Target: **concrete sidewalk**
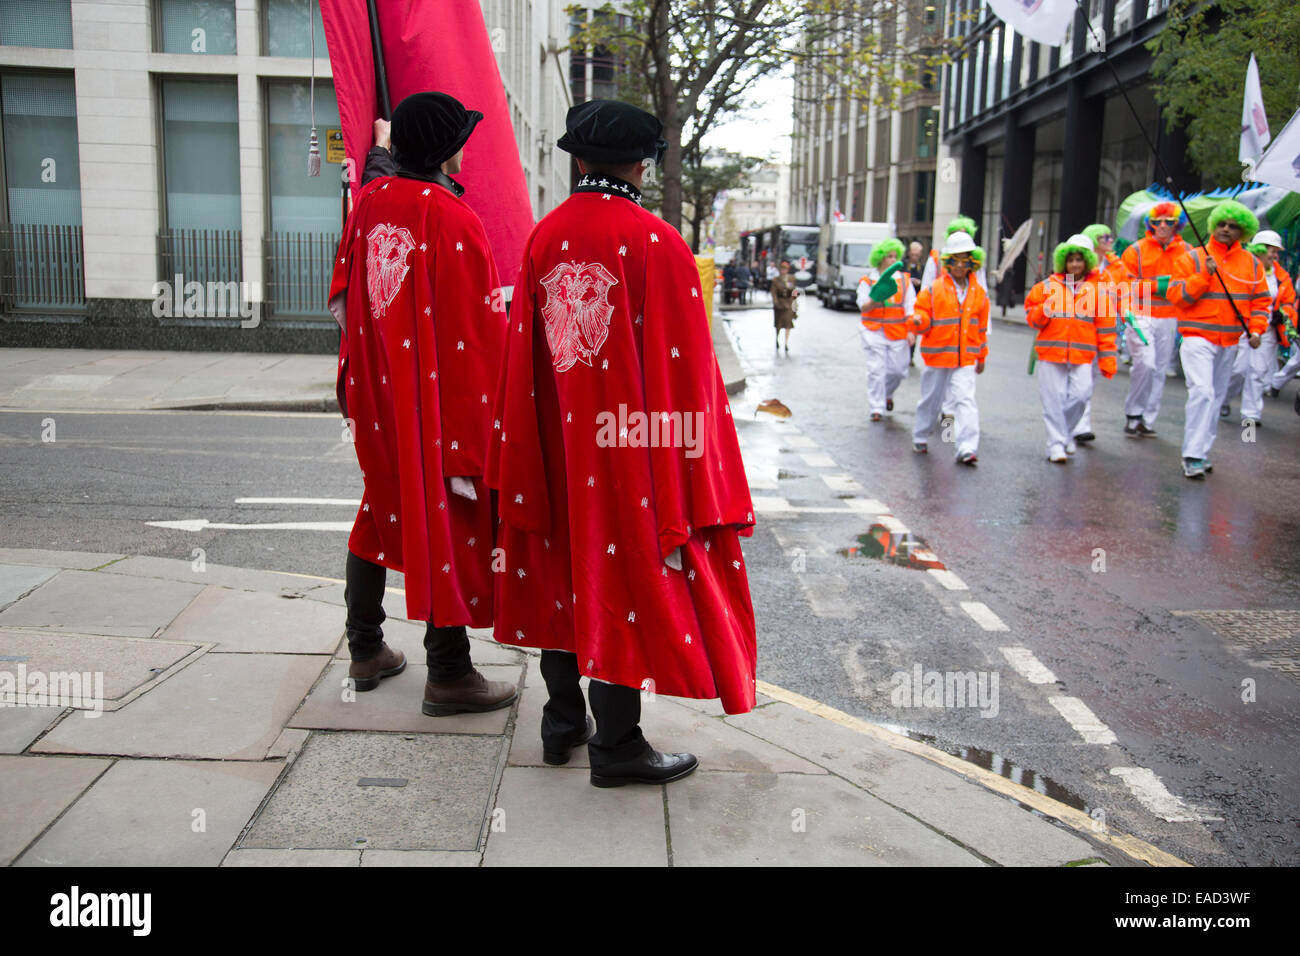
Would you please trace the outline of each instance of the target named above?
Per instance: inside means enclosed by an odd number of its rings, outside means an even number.
[[[193,410],[338,411],[335,389],[336,357],[332,355],[137,351],[0,348],[0,410],[135,410],[184,409]],[[727,391],[732,394],[744,389],[745,377],[720,320],[713,326],[713,339]]]
[[[0,865],[263,866],[332,865],[1011,865],[1174,864],[1178,861],[1132,838],[1098,827],[1081,812],[922,744],[763,683],[756,711],[727,718],[713,702],[654,697],[643,704],[643,728],[660,749],[694,751],[702,761],[696,774],[666,786],[591,787],[582,747],[563,769],[544,766],[538,730],[544,697],[536,653],[497,645],[486,632],[473,632],[474,661],[487,676],[519,684],[517,704],[496,713],[437,718],[422,715],[422,626],[390,618],[386,638],[407,653],[408,670],[359,695],[347,686],[341,581],[126,555],[0,550],[0,696],[13,700],[18,685],[70,694],[52,706],[0,706]],[[402,612],[401,592],[389,592],[388,610]]]

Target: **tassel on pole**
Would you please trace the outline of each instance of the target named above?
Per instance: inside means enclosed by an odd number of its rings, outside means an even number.
[[[309,147],[308,166],[307,175],[310,177],[319,177],[321,169],[321,159],[317,133],[317,129],[314,125],[311,129]]]

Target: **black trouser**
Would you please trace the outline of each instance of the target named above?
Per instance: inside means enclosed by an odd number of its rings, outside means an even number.
[[[359,557],[349,550],[346,565],[345,601],[347,608],[346,634],[352,662],[370,661],[380,653],[383,637],[381,625],[386,618],[382,605],[387,569]],[[469,641],[465,627],[436,627],[428,621],[424,641],[429,680],[436,682],[452,681],[466,676],[473,670]]]
[[[588,745],[590,764],[595,768],[635,758],[650,748],[639,727],[641,705],[639,689],[593,681],[589,684],[588,695],[597,730]],[[580,675],[575,654],[562,651],[542,650],[540,669],[550,697],[543,709],[541,733],[545,749],[563,749],[563,741],[579,734],[586,726],[586,706],[579,683]]]

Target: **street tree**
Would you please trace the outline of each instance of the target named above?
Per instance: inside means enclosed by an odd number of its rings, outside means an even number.
[[[1185,127],[1189,140],[1189,155],[1199,172],[1221,187],[1240,181],[1242,169],[1237,157],[1245,75],[1251,53],[1257,58],[1265,107],[1274,135],[1300,105],[1300,55],[1294,39],[1300,35],[1300,4],[1258,0],[1173,0],[1167,11],[1167,26],[1146,44],[1154,57],[1152,68],[1154,97],[1166,113],[1166,125]]]
[[[827,81],[817,85],[818,97],[842,96],[857,101],[862,109],[869,100],[888,106],[921,83],[923,70],[941,62],[941,29],[926,21],[925,0],[628,0],[615,6],[606,3],[572,33],[571,48],[578,56],[595,49],[609,54],[620,67],[617,79],[619,97],[643,106],[661,119],[668,144],[662,171],[662,215],[672,226],[682,228],[685,197],[684,156],[700,155],[706,134],[742,110],[763,105],[752,102],[755,83],[796,63],[805,63]],[[903,30],[929,30],[934,40],[908,50]],[[571,15],[581,15],[586,7],[572,6]]]

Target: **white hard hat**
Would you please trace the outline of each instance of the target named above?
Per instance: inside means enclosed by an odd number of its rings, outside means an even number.
[[[1284,249],[1284,245],[1280,236],[1277,232],[1270,230],[1261,230],[1254,236],[1253,243],[1271,246],[1280,249]]]
[[[1065,245],[1082,247],[1095,252],[1095,247],[1093,241],[1083,234],[1074,234],[1066,240]]]
[[[976,247],[974,240],[967,232],[957,231],[948,236],[940,255],[944,257],[953,255],[973,252]]]

